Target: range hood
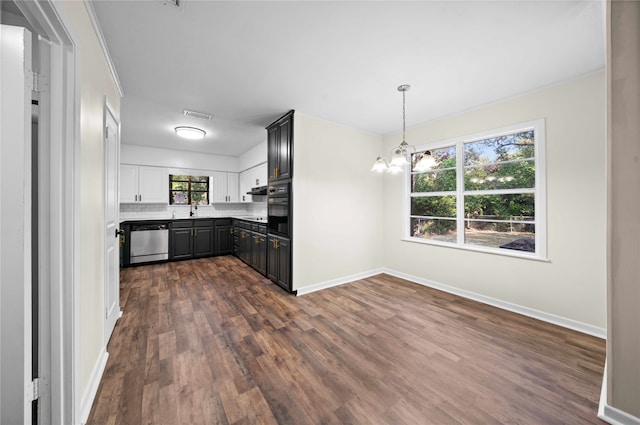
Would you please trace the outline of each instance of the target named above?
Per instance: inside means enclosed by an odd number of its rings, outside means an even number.
[[[249,195],[267,195],[267,186],[260,186],[252,188],[249,192],[246,193]]]

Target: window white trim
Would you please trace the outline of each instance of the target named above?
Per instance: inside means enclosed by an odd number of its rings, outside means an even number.
[[[403,188],[402,240],[430,245],[441,246],[494,254],[544,261],[548,261],[547,252],[547,217],[546,182],[546,152],[545,119],[538,119],[530,121],[426,144],[415,146],[418,152],[452,146],[456,146],[456,170],[465,170],[464,161],[464,144],[467,143],[510,134],[521,131],[534,130],[535,172],[535,188],[491,190],[464,190],[464,172],[456,172],[456,192],[431,192],[427,195],[413,194],[413,197],[420,196],[456,196],[457,212],[457,242],[455,243],[416,238],[410,236],[411,188],[411,169],[404,169]],[[464,197],[477,195],[521,194],[523,193],[535,193],[535,219],[533,223],[535,227],[535,253],[464,244]]]

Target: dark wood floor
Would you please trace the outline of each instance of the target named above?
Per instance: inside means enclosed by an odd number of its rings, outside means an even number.
[[[110,355],[88,424],[293,424],[602,424],[596,417],[605,353],[605,341],[384,275],[298,297],[290,296],[231,256],[129,268],[121,272],[121,305],[125,315],[118,322],[108,348]]]

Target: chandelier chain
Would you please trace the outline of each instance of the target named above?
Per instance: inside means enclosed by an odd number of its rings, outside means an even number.
[[[405,137],[406,130],[406,126],[405,121],[406,123],[406,118],[405,99],[406,91],[404,91],[402,92],[403,96],[403,142],[406,142]]]

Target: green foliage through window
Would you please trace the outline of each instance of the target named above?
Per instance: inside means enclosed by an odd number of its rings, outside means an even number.
[[[453,145],[430,150],[437,164],[427,172],[411,172],[410,187],[410,237],[459,244],[478,245],[487,247],[535,252],[536,182],[536,135],[533,128],[493,137],[457,142]],[[420,159],[422,152],[416,152],[412,158],[412,167]]]
[[[209,176],[169,175],[169,197],[171,205],[189,205],[193,202],[197,205],[209,205]]]

